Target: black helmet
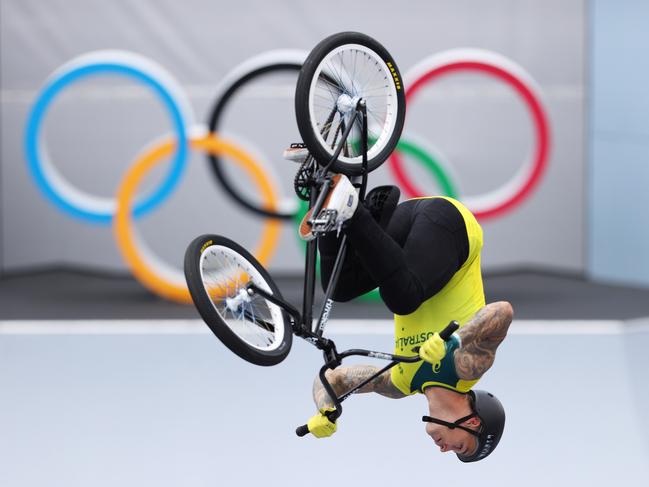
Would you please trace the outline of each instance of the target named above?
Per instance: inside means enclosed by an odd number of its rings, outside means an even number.
[[[477,437],[477,441],[478,445],[476,451],[471,455],[463,455],[457,454],[458,458],[463,462],[473,462],[481,460],[485,458],[496,448],[503,434],[505,422],[505,411],[500,401],[493,394],[481,390],[471,391],[469,393],[471,400],[472,414],[461,418],[452,423],[426,416],[421,419],[426,422],[432,422],[446,426],[452,429],[457,428],[464,430]],[[465,421],[476,416],[480,418],[481,424],[479,431],[475,431],[460,425]]]

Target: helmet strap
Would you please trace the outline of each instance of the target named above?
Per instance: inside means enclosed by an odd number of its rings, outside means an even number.
[[[467,432],[477,437],[479,436],[479,432],[475,431],[471,429],[461,425],[461,424],[469,419],[479,416],[474,412],[469,415],[463,417],[459,419],[452,423],[440,419],[427,416],[422,416],[422,421],[429,422],[442,425],[452,429],[458,428]]]

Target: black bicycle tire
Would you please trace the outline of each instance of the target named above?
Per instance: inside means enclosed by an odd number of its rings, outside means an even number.
[[[283,71],[300,71],[302,65],[298,63],[284,62],[277,62],[279,63],[266,65],[251,71],[247,73],[229,86],[220,97],[216,99],[209,116],[208,125],[209,132],[213,134],[218,131],[220,123],[220,118],[225,108],[237,90],[250,81],[261,76],[272,72]],[[267,210],[243,196],[238,191],[230,180],[223,169],[221,159],[217,156],[212,154],[208,154],[209,165],[214,176],[223,188],[235,201],[248,210],[262,217],[290,220],[295,217],[296,212],[287,213],[283,212]]]
[[[389,66],[391,66],[393,75],[391,81],[395,87],[397,95],[397,112],[395,126],[385,146],[379,153],[368,160],[368,172],[375,170],[385,161],[394,150],[402,132],[405,119],[405,112],[406,106],[404,89],[401,80],[401,75],[396,64],[388,52],[379,42],[364,34],[356,32],[342,32],[327,37],[315,46],[306,59],[300,72],[296,88],[295,104],[296,118],[299,132],[310,153],[320,165],[326,165],[331,158],[328,150],[321,145],[313,129],[309,112],[309,92],[312,79],[319,65],[331,50],[346,44],[359,44],[372,50]],[[331,171],[352,176],[356,176],[362,174],[362,166],[337,160],[332,164]]]
[[[184,269],[185,277],[193,302],[203,320],[218,339],[229,349],[244,360],[260,366],[270,366],[275,365],[283,361],[291,350],[292,344],[292,332],[291,321],[287,313],[282,309],[282,313],[284,330],[282,343],[275,350],[269,351],[262,351],[248,345],[231,330],[216,311],[204,288],[199,267],[201,254],[212,245],[219,245],[227,247],[237,253],[254,266],[266,282],[274,295],[283,300],[280,290],[272,278],[258,260],[244,248],[235,242],[225,237],[218,235],[205,234],[194,239],[187,248],[184,259]]]

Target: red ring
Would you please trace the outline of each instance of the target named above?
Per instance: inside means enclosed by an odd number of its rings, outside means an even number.
[[[467,70],[477,70],[501,79],[514,88],[523,99],[532,113],[536,131],[536,144],[534,156],[534,167],[530,176],[524,185],[509,199],[492,208],[474,212],[476,218],[484,220],[504,214],[523,201],[538,183],[546,167],[550,145],[549,126],[545,110],[536,96],[522,81],[503,69],[483,62],[471,61],[458,61],[431,70],[416,80],[405,92],[407,103],[423,84],[433,79],[452,72]],[[403,168],[403,160],[394,152],[390,157],[390,169],[400,185],[409,197],[419,197],[427,195],[415,187],[407,177]]]

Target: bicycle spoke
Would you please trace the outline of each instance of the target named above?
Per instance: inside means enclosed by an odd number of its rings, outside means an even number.
[[[298,81],[299,98],[296,93],[296,108],[299,128],[307,146],[319,162],[325,163],[340,148],[337,158],[333,163],[332,170],[350,175],[358,175],[363,171],[359,166],[364,159],[358,143],[362,134],[362,126],[351,122],[355,107],[359,100],[364,100],[366,104],[368,124],[368,134],[372,140],[367,147],[368,170],[373,171],[383,162],[397,143],[403,124],[405,102],[403,93],[394,75],[396,68],[381,45],[359,33],[342,33],[331,36],[330,44],[325,40],[312,53],[305,64]],[[349,131],[347,140],[341,143],[341,134]],[[329,110],[339,112],[332,117]],[[325,76],[328,81],[320,81]]]
[[[243,261],[238,254],[230,254],[225,250],[209,249],[205,254],[202,264],[202,270],[203,284],[215,310],[231,330],[248,344],[257,348],[264,349],[273,347],[279,339],[279,324],[278,319],[283,319],[281,314],[273,313],[271,306],[276,306],[257,295],[249,295],[246,288],[250,282],[265,288],[265,283],[252,267]]]
[[[342,92],[342,90],[337,85],[333,85],[332,83],[328,81],[324,78],[319,78],[318,83],[316,83],[316,89],[320,89],[320,90],[324,91],[324,88],[326,88],[326,90],[330,95],[334,103]],[[325,85],[323,89],[323,87],[318,84],[321,80],[325,81]],[[334,93],[331,88],[332,86],[337,89],[338,93]]]
[[[317,82],[316,83],[316,87],[321,83],[325,84],[327,89],[330,90],[333,88],[342,93],[343,90],[342,90],[340,85],[333,82],[336,80],[332,80],[328,79],[324,73],[321,73],[318,78]]]

